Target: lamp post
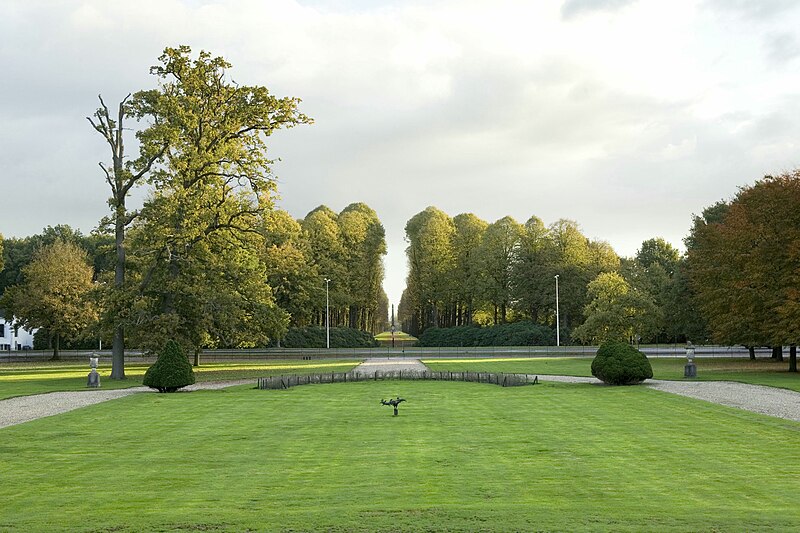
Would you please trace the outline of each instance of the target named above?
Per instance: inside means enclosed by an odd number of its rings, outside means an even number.
[[[396,331],[395,325],[394,304],[392,304],[391,326],[392,342],[392,348],[395,348],[395,329]]]
[[[329,309],[329,282],[332,281],[328,278],[324,278],[326,286],[326,345],[327,349],[330,349],[330,330]]]
[[[556,307],[556,321],[557,331],[556,329],[557,337],[557,347],[561,346],[560,345],[560,328],[559,305],[559,294],[558,285],[559,275],[555,275],[555,293],[556,299],[555,297]]]

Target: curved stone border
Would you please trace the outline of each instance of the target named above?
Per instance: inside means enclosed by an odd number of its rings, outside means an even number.
[[[287,389],[294,386],[327,383],[338,383],[389,380],[416,380],[472,382],[493,384],[505,387],[514,386],[520,386],[538,383],[538,376],[530,374],[516,374],[473,372],[441,372],[408,370],[384,371],[375,371],[368,373],[363,373],[356,370],[348,373],[329,373],[270,376],[258,379],[258,389],[266,390]]]

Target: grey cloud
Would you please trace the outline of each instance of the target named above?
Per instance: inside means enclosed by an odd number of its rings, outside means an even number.
[[[747,19],[758,19],[763,20],[773,18],[798,8],[798,3],[794,0],[706,0],[704,6],[715,11],[732,14]]]
[[[561,14],[564,19],[569,19],[584,14],[601,11],[614,11],[626,6],[635,2],[637,0],[566,0],[561,7]]]
[[[786,32],[767,36],[765,43],[768,58],[775,63],[781,65],[800,56],[800,43],[794,33]]]

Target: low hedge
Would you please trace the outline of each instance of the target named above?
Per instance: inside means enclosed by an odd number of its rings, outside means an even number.
[[[430,347],[511,346],[546,346],[555,344],[555,331],[551,328],[525,321],[486,327],[470,326],[460,326],[448,328],[428,328],[420,336],[417,346]]]
[[[652,368],[645,354],[625,342],[609,342],[600,346],[591,366],[592,375],[596,377],[605,383],[613,385],[631,385],[640,383],[653,377]]]
[[[309,326],[301,328],[290,328],[280,342],[280,347],[291,348],[326,348],[326,328],[319,326]],[[330,327],[330,348],[346,348],[377,347],[378,343],[370,333],[352,328],[340,327]],[[272,347],[278,344],[273,342]]]

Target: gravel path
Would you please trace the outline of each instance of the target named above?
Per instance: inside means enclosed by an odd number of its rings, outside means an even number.
[[[18,424],[36,419],[59,414],[91,405],[143,392],[150,393],[156,391],[144,386],[124,389],[105,390],[101,389],[79,391],[57,392],[12,398],[0,401],[0,428]],[[184,388],[179,392],[198,390],[214,390],[237,385],[254,383],[254,379],[198,383]]]
[[[771,387],[733,382],[719,381],[709,382],[687,381],[672,381],[650,380],[645,383],[651,388],[667,392],[772,416],[800,422],[800,392]]]
[[[644,385],[654,389],[710,402],[795,421],[800,421],[800,392],[765,386],[723,381],[681,381],[647,380]],[[539,380],[572,383],[587,383],[602,384],[601,380],[591,377],[582,377],[547,375],[539,375]]]
[[[150,389],[144,387],[136,387],[127,389],[57,392],[12,398],[0,401],[0,428],[17,424],[40,418],[59,414],[83,407],[145,391]]]
[[[800,392],[770,387],[732,382],[671,381],[649,380],[644,385],[658,390],[781,418],[800,422]],[[66,412],[76,409],[142,392],[153,393],[152,389],[145,387],[135,387],[126,389],[58,392],[13,398],[0,401],[0,428]],[[428,369],[419,360],[402,358],[371,358],[355,368],[354,372],[372,375],[377,371],[391,371],[408,370],[423,371]],[[215,390],[237,385],[254,383],[253,379],[199,383],[185,388],[180,391]],[[539,375],[539,381],[602,384],[597,378],[552,375]]]
[[[417,371],[421,372],[429,369],[417,359],[400,358],[385,357],[387,358],[372,358],[368,359],[356,367],[352,372],[372,376],[378,371],[382,372],[397,371]]]

